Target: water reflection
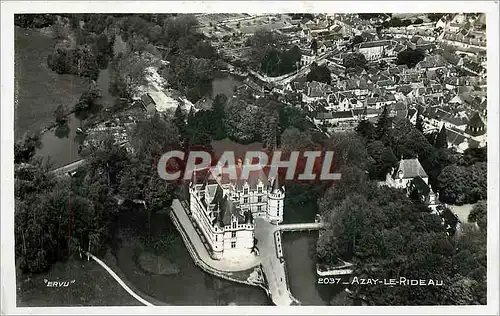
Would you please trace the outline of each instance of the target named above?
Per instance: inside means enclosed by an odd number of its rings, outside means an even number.
[[[70,129],[66,121],[64,124],[60,124],[56,127],[55,132],[55,136],[59,138],[59,139],[63,138],[67,138],[69,137]]]

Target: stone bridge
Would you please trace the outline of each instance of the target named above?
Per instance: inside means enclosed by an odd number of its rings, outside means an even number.
[[[313,223],[305,223],[287,224],[283,224],[278,226],[280,231],[303,231],[318,230],[324,228],[324,223],[322,222],[315,222]]]

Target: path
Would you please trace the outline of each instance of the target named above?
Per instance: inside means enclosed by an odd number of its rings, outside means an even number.
[[[85,252],[86,255],[88,255],[106,270],[123,288],[132,296],[136,299],[143,304],[147,306],[154,306],[153,304],[145,300],[134,292],[119,278],[117,274],[113,271],[103,262],[92,254]]]
[[[278,306],[288,306],[298,301],[290,294],[287,279],[285,262],[282,258],[278,258],[277,251],[277,247],[274,233],[280,230],[279,226],[272,224],[261,218],[255,218],[255,237],[257,240],[257,247],[259,250],[260,256],[262,259],[262,269],[267,279],[268,287],[273,302]]]

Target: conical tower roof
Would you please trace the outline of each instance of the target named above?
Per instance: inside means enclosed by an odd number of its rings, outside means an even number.
[[[282,192],[281,188],[279,184],[278,176],[277,175],[273,181],[272,186],[271,193],[278,193]]]

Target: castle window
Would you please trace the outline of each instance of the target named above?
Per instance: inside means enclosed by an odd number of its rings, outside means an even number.
[[[258,201],[259,203],[262,202],[262,196],[258,196]]]
[[[218,235],[215,235],[215,240],[217,243],[218,239]]]
[[[280,213],[278,209],[277,212],[277,216],[280,216]]]
[[[237,225],[236,221],[235,223],[234,221],[232,224],[232,229],[236,229]]]
[[[231,231],[231,236],[232,238],[236,238],[236,233],[234,230],[232,233]]]
[[[231,242],[231,248],[236,248],[236,242]]]
[[[243,202],[245,204],[249,203],[248,202],[248,197],[244,197]]]
[[[257,211],[260,212],[262,211],[262,206],[260,205],[257,206]]]
[[[260,193],[258,194],[263,193],[263,189],[262,186],[259,186],[257,189],[257,192]]]
[[[243,193],[244,195],[248,195],[249,193],[249,192],[248,188],[244,188]]]

